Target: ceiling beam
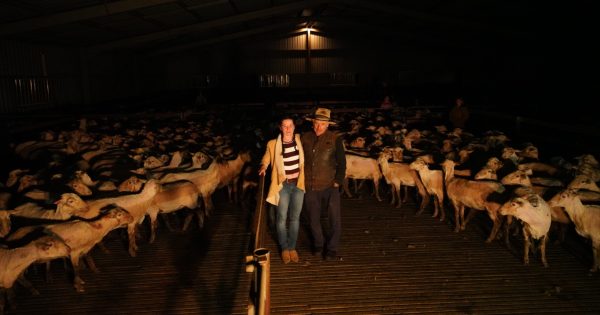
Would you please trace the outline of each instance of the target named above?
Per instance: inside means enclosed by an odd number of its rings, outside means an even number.
[[[149,53],[146,55],[159,55],[171,53],[179,51],[192,49],[205,46],[212,45],[219,43],[252,36],[273,31],[280,30],[286,26],[290,26],[290,23],[286,23],[272,24],[265,26],[261,27],[225,35],[214,38],[204,40],[196,41],[192,43],[174,46],[168,48],[160,49]]]
[[[3,36],[26,32],[38,29],[44,28],[85,20],[131,11],[153,6],[174,2],[176,0],[123,0],[114,2],[106,2],[102,5],[98,5],[70,11],[27,19],[0,25],[0,36]]]
[[[248,21],[299,10],[309,7],[316,6],[328,2],[325,0],[304,0],[290,3],[265,9],[248,12],[217,19],[195,24],[138,36],[131,37],[93,46],[89,49],[96,52],[115,49],[126,46],[133,46],[152,41],[160,40],[164,38],[168,38],[195,32],[203,31],[214,28]]]
[[[531,37],[531,35],[519,30],[503,29],[487,24],[461,19],[421,12],[400,7],[395,5],[390,5],[375,1],[359,0],[331,0],[330,2],[340,5],[354,7],[358,7],[363,9],[372,10],[388,14],[397,15],[411,18],[417,20],[440,23],[446,25],[450,25],[472,29],[476,29],[483,32],[487,31],[491,31],[501,34],[513,36],[517,35],[522,38]]]

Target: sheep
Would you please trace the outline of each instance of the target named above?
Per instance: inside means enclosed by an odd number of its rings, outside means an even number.
[[[160,190],[160,186],[157,180],[152,179],[147,182],[140,193],[115,197],[87,201],[87,207],[92,211],[97,212],[106,206],[113,204],[124,209],[132,215],[134,219],[127,227],[129,242],[129,255],[135,258],[137,249],[138,249],[135,236],[137,225],[142,222],[156,194]]]
[[[67,244],[62,240],[55,236],[43,236],[21,247],[13,249],[8,249],[0,248],[0,286],[0,314],[3,314],[8,297],[8,303],[14,307],[14,303],[12,299],[14,297],[13,288],[14,282],[17,281],[29,289],[34,294],[39,294],[22,275],[25,270],[34,262],[42,260],[49,260],[68,256],[71,250]]]
[[[150,218],[151,226],[151,232],[150,243],[154,242],[158,222],[157,219],[158,213],[170,213],[185,208],[193,210],[197,208],[199,194],[197,188],[192,182],[185,181],[166,184],[162,185],[154,197],[147,211]],[[197,212],[199,226],[202,228],[204,216],[199,212]],[[190,220],[186,218],[183,229],[186,230]],[[191,219],[191,215],[187,217]]]
[[[58,201],[55,202],[56,206],[56,209],[46,209],[34,203],[26,203],[8,211],[10,215],[15,216],[37,219],[56,220],[66,220],[74,216],[76,216],[87,219],[94,218],[100,213],[98,209],[91,209],[83,202],[79,196],[73,193],[63,193]]]
[[[529,250],[532,245],[530,241],[531,238],[540,241],[541,259],[544,266],[548,267],[546,256],[546,245],[548,237],[548,233],[551,223],[551,211],[549,206],[538,194],[531,194],[521,197],[516,197],[505,203],[499,209],[500,214],[513,216],[518,218],[523,222],[524,250],[523,258],[525,266],[529,264]]]
[[[0,210],[0,238],[4,237],[10,233],[11,227],[10,213],[9,212],[4,210]]]
[[[251,156],[249,151],[243,151],[238,154],[236,158],[232,160],[229,160],[223,163],[219,163],[218,173],[219,183],[217,189],[227,186],[228,192],[229,200],[236,203],[239,201],[238,186],[240,176],[243,168],[245,164],[251,161]]]
[[[543,196],[547,194],[548,188],[541,186],[533,185],[528,175],[532,173],[530,169],[524,169],[522,170],[517,170],[505,176],[500,180],[503,185],[515,185],[519,187],[512,192],[516,196],[522,196],[533,193]],[[567,226],[565,226],[571,222],[567,215],[561,207],[550,207],[551,215],[551,221],[556,223],[559,230],[559,239],[564,240]],[[509,219],[506,226],[506,241],[508,246],[511,246],[508,242],[508,230],[512,221]]]
[[[84,292],[83,281],[79,274],[79,264],[82,257],[85,257],[91,270],[97,273],[97,269],[90,256],[86,256],[88,252],[106,236],[111,231],[115,229],[133,223],[134,217],[125,210],[118,207],[112,208],[99,218],[92,221],[86,221],[76,220],[44,226],[44,231],[61,238],[71,250],[69,255],[73,268],[74,277],[73,284],[75,288],[78,292]],[[28,226],[18,230],[9,237],[8,241],[13,241],[21,238],[36,228],[32,226]]]
[[[482,180],[486,179],[493,180],[497,180],[498,178],[497,177],[496,170],[488,166],[484,166],[475,174],[474,179],[477,180]]]
[[[388,184],[392,186],[392,197],[391,204],[393,205],[397,203],[396,207],[399,208],[402,206],[402,201],[406,202],[407,196],[407,187],[410,186],[415,187],[416,183],[411,171],[409,164],[403,163],[389,163],[389,159],[392,158],[393,154],[391,150],[383,150],[380,154],[377,160],[381,169],[383,176]],[[405,185],[404,194],[404,200],[401,199],[401,191],[402,185]],[[427,195],[423,190],[422,195]],[[429,195],[425,197],[429,200]]]
[[[344,191],[348,197],[352,198],[352,195],[349,190],[348,185],[348,178],[357,179],[372,179],[374,185],[375,195],[378,201],[382,201],[379,194],[379,182],[382,176],[377,160],[367,157],[359,156],[351,154],[346,154],[346,171],[344,185]]]
[[[219,163],[213,160],[207,169],[188,172],[174,173],[167,173],[158,181],[162,184],[184,180],[190,181],[195,184],[203,200],[206,215],[208,216],[213,209],[213,205],[211,196],[217,188],[219,184],[219,173],[218,169],[220,168]]]
[[[440,221],[445,221],[445,211],[443,207],[444,201],[444,184],[442,171],[438,170],[430,170],[424,158],[419,156],[416,160],[409,164],[409,168],[416,171],[419,175],[420,179],[429,195],[434,197],[434,213],[432,217],[440,216]],[[422,206],[417,213],[418,216],[425,209]]]
[[[547,204],[552,207],[563,207],[571,220],[575,225],[577,233],[583,237],[591,239],[593,251],[593,265],[589,272],[594,272],[600,270],[600,206],[594,205],[583,205],[576,191],[571,189],[566,189],[552,197]]]
[[[136,176],[131,176],[118,185],[117,188],[119,192],[139,192],[147,181],[143,179]]]
[[[577,175],[571,181],[568,185],[567,188],[572,189],[583,189],[596,192],[600,192],[600,189],[594,181],[592,181],[590,177],[585,175]]]
[[[455,162],[446,159],[442,164],[444,172],[447,195],[454,207],[455,213],[455,231],[464,230],[469,220],[475,212],[473,210],[483,210],[487,211],[488,215],[493,222],[493,227],[488,238],[486,240],[486,244],[494,240],[501,224],[501,220],[498,216],[497,210],[502,206],[494,201],[488,201],[488,197],[494,193],[502,193],[505,189],[501,183],[493,181],[477,181],[460,178],[454,176],[454,168]],[[464,220],[464,210],[465,206],[471,208],[468,218]]]

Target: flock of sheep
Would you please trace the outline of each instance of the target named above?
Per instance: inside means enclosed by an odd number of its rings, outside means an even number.
[[[136,231],[147,215],[150,220],[150,244],[155,238],[160,213],[169,224],[168,214],[183,210],[185,217],[182,229],[187,229],[195,218],[199,228],[214,209],[212,196],[215,191],[227,188],[229,201],[239,203],[256,185],[256,164],[271,133],[276,132],[276,118],[216,112],[176,117],[83,119],[67,130],[45,130],[35,139],[24,139],[13,146],[14,156],[0,194],[0,296],[0,312],[5,308],[5,297],[12,298],[11,289],[18,282],[36,292],[23,275],[30,265],[68,256],[73,267],[73,284],[77,291],[84,291],[84,283],[79,274],[80,259],[84,259],[91,270],[96,270],[89,252],[110,232],[120,227],[127,227],[130,256],[136,256]],[[349,182],[354,181],[354,193],[365,180],[372,181],[375,198],[382,201],[380,190],[390,188],[392,205],[400,208],[409,195],[408,188],[416,192],[420,201],[418,214],[433,207],[433,216],[446,221],[446,209],[454,209],[455,232],[463,231],[470,219],[480,211],[486,212],[493,224],[487,243],[503,235],[507,244],[514,228],[521,226],[524,243],[524,262],[529,263],[528,253],[533,240],[539,241],[542,261],[546,267],[545,246],[551,228],[555,226],[560,231],[573,224],[579,234],[592,240],[594,255],[593,271],[600,270],[600,207],[590,204],[600,200],[600,164],[592,155],[580,153],[577,159],[541,157],[535,144],[513,144],[503,132],[490,131],[478,136],[459,129],[449,130],[442,125],[423,124],[420,128],[409,123],[405,113],[363,112],[337,113],[339,123],[336,131],[343,135],[346,147],[347,169],[344,193],[352,197]],[[296,115],[297,133],[310,128],[302,116]],[[423,117],[426,113],[417,111],[413,117]]]
[[[232,201],[240,202],[238,187],[246,190],[255,186],[255,181],[240,181],[246,166],[252,159],[250,149],[255,142],[256,133],[253,126],[239,123],[232,126],[216,115],[205,113],[192,117],[117,118],[81,119],[78,124],[64,130],[46,130],[40,133],[39,139],[27,139],[13,145],[14,157],[0,193],[0,288],[0,311],[4,310],[7,296],[12,306],[12,288],[16,281],[36,292],[23,275],[30,265],[62,257],[70,257],[73,273],[73,285],[78,292],[84,291],[84,283],[79,274],[80,261],[84,259],[91,271],[97,270],[89,253],[110,231],[123,227],[127,228],[130,255],[135,257],[137,250],[136,231],[147,215],[150,220],[150,244],[154,241],[158,224],[158,214],[162,214],[170,227],[168,214],[184,209],[185,220],[181,229],[186,230],[195,219],[200,229],[213,209],[212,195],[216,190],[227,187]]]

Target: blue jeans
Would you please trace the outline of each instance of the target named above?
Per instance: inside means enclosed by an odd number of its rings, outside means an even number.
[[[284,182],[282,188],[279,193],[280,197],[276,215],[276,226],[279,244],[282,250],[295,250],[299,228],[299,219],[302,208],[304,196],[304,192],[295,185]],[[289,216],[289,229],[286,228],[286,222]]]

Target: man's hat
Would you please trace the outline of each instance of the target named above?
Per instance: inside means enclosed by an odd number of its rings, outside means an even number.
[[[327,122],[330,124],[335,125],[336,123],[335,121],[331,120],[331,112],[329,109],[323,108],[317,108],[314,114],[305,118],[310,121],[316,121],[314,120]]]

